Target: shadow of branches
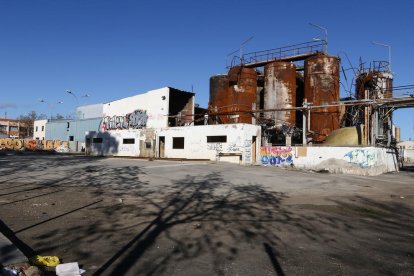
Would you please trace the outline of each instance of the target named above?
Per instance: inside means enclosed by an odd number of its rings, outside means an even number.
[[[211,173],[182,172],[174,175],[163,172],[150,171],[137,165],[114,166],[97,162],[76,166],[80,161],[97,159],[79,159],[46,160],[38,163],[38,168],[55,161],[55,168],[72,167],[56,175],[55,179],[38,184],[29,192],[38,192],[37,187],[45,188],[44,193],[49,193],[50,201],[64,203],[52,215],[38,222],[22,226],[17,234],[39,254],[64,256],[64,262],[75,261],[84,264],[89,273],[97,275],[260,275],[309,274],[410,274],[414,273],[413,263],[414,225],[412,204],[391,199],[387,201],[358,196],[339,197],[324,205],[295,202],[287,205],[284,200],[296,194],[278,191],[277,182],[271,187],[248,181],[236,184],[218,169]],[[12,201],[1,208],[11,208],[13,204],[22,204],[38,197],[30,194],[29,199]],[[50,189],[64,189],[66,193],[54,193]],[[37,169],[34,164],[27,169]],[[301,183],[291,183],[299,187]]]

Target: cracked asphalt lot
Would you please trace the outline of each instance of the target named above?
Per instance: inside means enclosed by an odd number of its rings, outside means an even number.
[[[344,175],[321,174],[267,167],[242,167],[236,165],[206,162],[152,161],[131,159],[31,154],[0,156],[0,219],[4,226],[12,230],[25,254],[57,255],[65,262],[78,261],[87,271],[87,275],[380,275],[414,275],[414,172],[403,172],[371,177]]]

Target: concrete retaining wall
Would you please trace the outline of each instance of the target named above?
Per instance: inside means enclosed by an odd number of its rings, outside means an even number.
[[[377,175],[388,172],[398,171],[398,164],[396,155],[393,150],[384,148],[366,147],[318,147],[261,147],[260,164],[268,166],[292,166],[301,169],[321,171],[322,170],[334,173],[344,173],[362,175]]]

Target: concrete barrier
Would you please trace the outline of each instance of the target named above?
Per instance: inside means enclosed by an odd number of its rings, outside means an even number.
[[[394,150],[386,148],[372,147],[337,147],[313,146],[311,147],[261,147],[261,154],[259,162],[265,166],[291,166],[302,169],[320,171],[327,171],[333,173],[340,173],[362,175],[378,175],[384,173],[398,171],[399,167],[397,156]]]
[[[68,141],[52,140],[40,140],[22,139],[0,138],[0,148],[19,151],[24,150],[35,151],[39,150],[40,151],[44,150],[47,151],[52,151],[57,149],[68,148]],[[64,152],[61,149],[60,152]]]

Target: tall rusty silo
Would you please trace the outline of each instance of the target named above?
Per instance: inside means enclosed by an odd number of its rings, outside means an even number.
[[[340,63],[339,58],[321,53],[305,60],[304,69],[304,97],[308,102],[312,102],[314,106],[326,105],[333,102],[339,102],[340,98],[339,91],[339,67]],[[339,116],[340,114],[339,107],[335,106],[336,107],[328,107],[311,110],[310,123],[310,130],[312,133],[313,142],[323,142],[332,131],[339,128]]]
[[[293,63],[287,62],[273,62],[265,65],[264,105],[264,109],[287,108],[294,108],[296,105],[296,67]],[[296,115],[296,111],[279,111],[275,112],[266,112],[264,116],[268,119],[275,119],[275,125],[279,127],[283,125],[295,126]]]
[[[301,107],[303,106],[304,94],[304,72],[302,71],[297,71],[296,74],[296,107]],[[301,128],[302,127],[303,119],[302,112],[301,110],[297,110],[296,113],[296,126]]]
[[[215,75],[210,77],[210,91],[209,104],[209,108],[212,113],[223,112],[227,112],[232,101],[233,100],[230,94],[228,75]],[[220,123],[229,123],[228,115],[222,115],[217,118]]]
[[[233,99],[232,102],[232,106],[229,111],[251,111],[256,104],[257,98],[257,73],[255,69],[238,66],[230,68],[228,75],[230,92]],[[252,114],[248,113],[237,113],[239,114],[229,116],[231,123],[246,123],[251,124],[253,118]]]
[[[377,70],[375,68],[359,74],[355,82],[356,92],[356,99],[361,100],[367,99],[371,100],[388,98],[392,98],[393,92],[393,75],[388,71]],[[370,111],[366,108],[358,110],[359,115],[358,122],[365,125],[365,131],[366,143],[376,144],[379,141],[389,141],[388,136],[389,131],[392,129],[392,112],[388,109],[382,109],[378,110],[379,114],[373,119],[378,121],[373,123],[369,115]]]
[[[264,75],[261,74],[257,76],[257,92],[256,96],[257,96],[256,104],[257,109],[263,109],[264,107]]]

